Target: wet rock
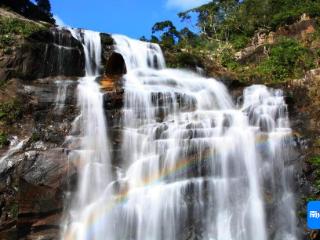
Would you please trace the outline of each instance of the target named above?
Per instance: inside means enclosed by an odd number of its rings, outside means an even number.
[[[124,90],[119,90],[121,91],[109,91],[104,94],[104,109],[109,110],[114,109],[118,109],[122,108],[124,101],[123,103],[124,97]]]
[[[127,73],[127,70],[124,59],[121,54],[114,52],[113,52],[106,62],[106,69],[105,73],[108,75],[123,75]]]
[[[5,80],[16,77],[26,80],[33,80],[39,78],[59,76],[59,75],[66,76],[84,76],[84,55],[83,48],[80,42],[75,39],[68,30],[53,28],[33,33],[27,40],[26,38],[21,47],[16,50],[13,54],[0,59],[0,65],[5,67],[1,70],[0,75],[1,79]]]
[[[107,73],[108,70],[107,67],[108,62],[111,57],[113,53],[114,47],[114,41],[111,35],[110,34],[102,33],[100,35],[101,39],[102,51],[102,57],[101,61],[102,61],[103,68],[102,72],[105,73]]]
[[[75,166],[69,163],[66,152],[61,149],[53,149],[43,152],[39,152],[36,158],[29,159],[23,162],[20,168],[18,203],[19,203],[18,221],[17,225],[19,230],[18,233],[21,238],[28,236],[26,239],[40,239],[31,237],[34,236],[38,236],[39,231],[45,231],[46,233],[42,235],[47,237],[47,231],[53,231],[57,233],[60,231],[59,224],[61,220],[64,200],[64,192],[72,177],[76,172]]]

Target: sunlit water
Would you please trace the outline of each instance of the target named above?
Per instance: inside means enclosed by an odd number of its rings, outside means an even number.
[[[62,239],[92,240],[185,240],[189,239],[220,240],[292,240],[296,239],[294,199],[290,184],[293,171],[292,166],[288,164],[291,139],[287,108],[281,91],[269,89],[264,86],[256,85],[246,88],[238,104],[235,104],[224,85],[218,81],[206,78],[191,72],[166,68],[162,52],[158,45],[141,42],[118,35],[113,36],[116,42],[115,50],[121,54],[124,58],[128,72],[124,77],[125,95],[122,122],[122,133],[121,162],[117,163],[118,170],[116,179],[112,179],[106,128],[102,107],[102,96],[92,75],[99,74],[89,63],[94,62],[97,70],[101,53],[100,40],[97,33],[85,32],[84,41],[86,55],[87,77],[80,80],[78,93],[81,112],[76,124],[83,134],[80,149],[73,152],[73,160],[77,158],[79,169],[79,187],[72,204],[69,216]],[[275,229],[270,237],[267,229]]]
[[[78,185],[76,194],[73,197],[62,238],[67,239],[99,239],[86,237],[87,231],[86,227],[88,224],[88,212],[90,212],[91,205],[95,205],[97,201],[106,187],[110,182],[110,167],[109,146],[107,136],[107,126],[103,109],[103,95],[100,91],[100,87],[96,80],[99,74],[99,70],[101,59],[101,42],[99,33],[90,31],[81,31],[71,30],[73,36],[82,42],[84,47],[86,76],[80,79],[77,91],[78,97],[78,103],[80,110],[80,114],[75,121],[73,125],[73,132],[75,136],[70,136],[66,139],[74,149],[69,154],[69,160],[78,166]]]

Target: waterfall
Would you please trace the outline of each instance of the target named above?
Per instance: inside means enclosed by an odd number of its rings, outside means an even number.
[[[282,91],[271,89],[261,85],[256,85],[246,88],[242,97],[236,105],[224,85],[215,79],[205,78],[193,72],[166,68],[163,55],[158,45],[130,39],[120,35],[114,35],[115,51],[122,55],[126,63],[127,73],[123,78],[125,94],[121,128],[122,132],[121,161],[116,163],[117,174],[112,179],[106,134],[106,124],[103,116],[101,94],[93,76],[88,76],[79,81],[79,104],[81,108],[81,114],[78,119],[83,133],[80,150],[74,151],[75,159],[79,159],[80,171],[80,186],[70,211],[71,219],[63,239],[90,240],[243,240],[297,240],[296,231],[294,198],[291,181],[293,173],[293,168],[290,162],[291,134],[287,109]],[[84,40],[87,75],[93,73],[98,74],[99,58],[96,54],[102,49],[95,34],[85,32]]]
[[[101,196],[103,190],[110,182],[110,165],[109,146],[107,136],[107,126],[104,114],[103,105],[103,95],[100,91],[100,87],[96,80],[99,74],[101,59],[101,41],[99,32],[85,31],[77,32],[71,29],[72,35],[83,43],[85,58],[85,68],[86,76],[80,79],[77,90],[78,98],[78,103],[80,110],[80,114],[74,123],[74,128],[75,136],[70,136],[68,140],[74,148],[69,154],[69,161],[72,161],[78,168],[78,186],[77,191],[72,201],[70,209],[68,222],[63,234],[63,239],[88,239],[83,231],[90,214],[89,210]]]
[[[66,100],[67,98],[67,94],[69,86],[73,83],[73,81],[63,80],[56,80],[55,83],[57,87],[57,95],[56,95],[54,111],[58,114],[60,114],[63,112],[65,105]]]

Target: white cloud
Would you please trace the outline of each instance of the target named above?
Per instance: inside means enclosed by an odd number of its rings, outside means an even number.
[[[52,17],[55,19],[56,23],[56,25],[64,27],[68,27],[68,25],[64,23],[64,22],[59,16],[55,15]]]
[[[168,8],[182,10],[187,10],[195,7],[200,6],[207,3],[211,1],[212,0],[167,0],[167,2],[166,4]]]

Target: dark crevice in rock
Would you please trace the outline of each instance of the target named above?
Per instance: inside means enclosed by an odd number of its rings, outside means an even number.
[[[37,232],[41,232],[45,230],[53,229],[60,230],[60,227],[56,225],[41,225],[43,226],[34,227],[32,228],[32,232],[37,233]]]
[[[63,209],[64,208],[60,208],[58,209],[46,212],[34,213],[23,213],[18,215],[18,217],[19,219],[24,218],[28,218],[30,220],[32,218],[36,219],[43,218],[47,217],[51,215],[58,214],[62,213]]]
[[[122,75],[127,73],[127,70],[124,59],[121,54],[114,52],[113,52],[111,56],[109,58],[106,64],[106,74],[109,75]]]

